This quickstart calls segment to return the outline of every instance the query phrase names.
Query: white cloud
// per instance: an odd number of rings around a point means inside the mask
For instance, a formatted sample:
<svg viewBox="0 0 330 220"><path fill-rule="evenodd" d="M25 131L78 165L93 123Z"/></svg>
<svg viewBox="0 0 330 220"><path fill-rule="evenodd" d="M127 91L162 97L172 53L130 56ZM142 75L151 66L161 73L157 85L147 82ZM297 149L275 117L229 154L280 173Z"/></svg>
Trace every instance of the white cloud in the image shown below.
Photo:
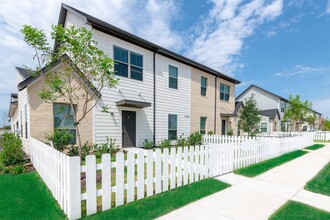
<svg viewBox="0 0 330 220"><path fill-rule="evenodd" d="M278 34L278 32L282 31L285 32L291 32L295 29L291 26L298 23L302 20L300 19L304 16L301 14L296 16L295 16L290 19L287 21L283 21L278 24L279 25L274 26L264 33L269 37L269 38L274 36Z"/></svg>
<svg viewBox="0 0 330 220"><path fill-rule="evenodd" d="M326 66L314 66L316 67L301 65L296 65L295 67L289 70L285 70L280 72L275 73L274 75L278 77L288 77L302 75L309 75L322 74L326 74L330 72L330 67Z"/></svg>
<svg viewBox="0 0 330 220"><path fill-rule="evenodd" d="M51 24L57 24L61 4L63 0L57 0L47 1L43 0L25 1L2 0L0 10L0 58L3 62L0 63L1 84L0 85L0 111L7 111L8 109L10 92L17 92L15 66L23 66L23 64L30 66L35 65L32 59L33 53L32 49L27 46L23 40L19 32L23 24L29 24L45 30L49 34ZM87 0L64 0L64 3L69 5L110 23L118 27L133 33L167 48L176 48L183 47L183 42L178 34L172 31L171 26L172 21L175 20L181 6L180 2L173 0L149 0L145 1L141 0L99 0L95 1Z"/></svg>
<svg viewBox="0 0 330 220"><path fill-rule="evenodd" d="M328 0L328 5L327 3L326 11L324 11L328 14L330 14L330 0Z"/></svg>
<svg viewBox="0 0 330 220"><path fill-rule="evenodd" d="M321 113L325 116L329 118L330 118L330 99L315 99L317 100L312 100L313 105L313 109Z"/></svg>
<svg viewBox="0 0 330 220"><path fill-rule="evenodd" d="M223 72L225 70L232 71L236 69L232 65L237 55L239 55L243 47L245 39L253 34L256 28L266 22L274 19L279 16L282 12L283 3L282 0L276 0L266 3L264 1L258 0L246 3L241 0L229 1L217 1L213 0L214 6L211 10L207 18L197 27L191 50L188 50L187 55L192 58L213 68ZM230 74L233 72L224 72Z"/></svg>

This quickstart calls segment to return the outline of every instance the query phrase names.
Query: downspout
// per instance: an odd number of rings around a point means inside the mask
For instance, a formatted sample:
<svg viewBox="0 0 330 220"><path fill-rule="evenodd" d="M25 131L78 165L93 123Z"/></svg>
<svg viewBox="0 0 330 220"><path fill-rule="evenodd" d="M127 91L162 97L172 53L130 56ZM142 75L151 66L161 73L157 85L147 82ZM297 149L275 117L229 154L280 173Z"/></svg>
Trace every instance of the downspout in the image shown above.
<svg viewBox="0 0 330 220"><path fill-rule="evenodd" d="M216 76L215 79L215 102L214 117L214 134L216 134L217 116L217 80L218 76Z"/></svg>
<svg viewBox="0 0 330 220"><path fill-rule="evenodd" d="M153 57L153 140L154 148L156 145L156 54L158 53L159 49L158 49L154 52Z"/></svg>

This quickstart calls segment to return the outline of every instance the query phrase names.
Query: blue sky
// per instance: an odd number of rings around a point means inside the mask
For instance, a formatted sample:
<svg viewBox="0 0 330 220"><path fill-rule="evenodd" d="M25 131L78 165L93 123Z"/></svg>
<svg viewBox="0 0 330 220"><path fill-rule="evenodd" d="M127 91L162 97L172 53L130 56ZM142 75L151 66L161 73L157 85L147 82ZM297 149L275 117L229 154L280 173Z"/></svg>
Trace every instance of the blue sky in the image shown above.
<svg viewBox="0 0 330 220"><path fill-rule="evenodd" d="M240 93L252 83L285 97L291 95L299 94L303 100L313 101L313 108L330 118L330 0L295 0L291 1L273 0L257 0L253 1L233 0L228 1L222 0L195 1L183 0L128 0L124 1L114 0L100 0L96 1L84 0L55 0L49 1L39 0L29 1L23 0L17 1L3 0L0 10L0 57L2 61L0 65L1 82L0 87L0 116L8 110L10 92L16 92L16 77L15 66L34 65L32 58L33 51L25 45L19 33L22 24L30 24L49 31L50 25L57 23L61 1L68 4L139 36L207 65L219 71L239 79L242 83L237 87L236 94Z"/></svg>

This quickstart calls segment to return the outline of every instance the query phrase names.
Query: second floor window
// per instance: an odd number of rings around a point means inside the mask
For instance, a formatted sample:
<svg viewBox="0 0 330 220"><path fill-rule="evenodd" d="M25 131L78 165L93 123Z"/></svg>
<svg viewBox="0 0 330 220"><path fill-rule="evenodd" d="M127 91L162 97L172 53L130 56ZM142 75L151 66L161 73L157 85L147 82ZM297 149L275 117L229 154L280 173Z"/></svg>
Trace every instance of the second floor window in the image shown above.
<svg viewBox="0 0 330 220"><path fill-rule="evenodd" d="M202 76L201 79L201 94L202 96L206 96L207 86L207 78L206 78Z"/></svg>
<svg viewBox="0 0 330 220"><path fill-rule="evenodd" d="M230 91L230 87L227 85L220 83L220 100L227 101L229 101Z"/></svg>
<svg viewBox="0 0 330 220"><path fill-rule="evenodd" d="M169 65L169 88L178 89L178 68L173 66Z"/></svg>
<svg viewBox="0 0 330 220"><path fill-rule="evenodd" d="M114 56L115 66L114 64L115 70L115 75L121 76L138 80L142 81L143 79L143 56L137 53L129 51L125 49L115 46L114 47ZM129 75L130 72L130 77Z"/></svg>
<svg viewBox="0 0 330 220"><path fill-rule="evenodd" d="M286 104L285 102L281 101L280 106L282 114L283 113L285 112Z"/></svg>

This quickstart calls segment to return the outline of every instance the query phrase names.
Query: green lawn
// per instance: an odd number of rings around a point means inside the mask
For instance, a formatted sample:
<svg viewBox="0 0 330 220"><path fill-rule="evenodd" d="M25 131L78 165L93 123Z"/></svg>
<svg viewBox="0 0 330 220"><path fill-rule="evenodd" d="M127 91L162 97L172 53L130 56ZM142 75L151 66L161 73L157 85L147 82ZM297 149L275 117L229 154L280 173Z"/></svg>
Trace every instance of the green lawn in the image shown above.
<svg viewBox="0 0 330 220"><path fill-rule="evenodd" d="M46 186L36 172L27 173L18 175L0 175L0 219L66 219L66 217L55 200Z"/></svg>
<svg viewBox="0 0 330 220"><path fill-rule="evenodd" d="M235 170L234 173L241 175L243 175L249 177L253 177L265 172L275 167L294 159L299 157L307 153L306 151L299 150L297 151L291 152L272 159L267 160L259 163Z"/></svg>
<svg viewBox="0 0 330 220"><path fill-rule="evenodd" d="M313 192L323 194L329 196L330 196L330 161L316 176L305 185L305 189Z"/></svg>
<svg viewBox="0 0 330 220"><path fill-rule="evenodd" d="M323 210L318 209L302 203L293 201L288 201L269 218L271 220L329 220L330 218L330 213Z"/></svg>
<svg viewBox="0 0 330 220"><path fill-rule="evenodd" d="M308 147L307 147L304 149L311 150L316 150L325 146L324 144L315 144L313 145L312 145Z"/></svg>
<svg viewBox="0 0 330 220"><path fill-rule="evenodd" d="M328 143L330 143L330 141L316 140L313 141L315 142Z"/></svg>
<svg viewBox="0 0 330 220"><path fill-rule="evenodd" d="M222 190L230 186L227 184L214 179L207 179L202 181L201 181L188 185L163 193L141 200L137 201L103 212L90 216L84 218L88 219L131 219L153 219L163 215L181 207L190 203L197 200Z"/></svg>

